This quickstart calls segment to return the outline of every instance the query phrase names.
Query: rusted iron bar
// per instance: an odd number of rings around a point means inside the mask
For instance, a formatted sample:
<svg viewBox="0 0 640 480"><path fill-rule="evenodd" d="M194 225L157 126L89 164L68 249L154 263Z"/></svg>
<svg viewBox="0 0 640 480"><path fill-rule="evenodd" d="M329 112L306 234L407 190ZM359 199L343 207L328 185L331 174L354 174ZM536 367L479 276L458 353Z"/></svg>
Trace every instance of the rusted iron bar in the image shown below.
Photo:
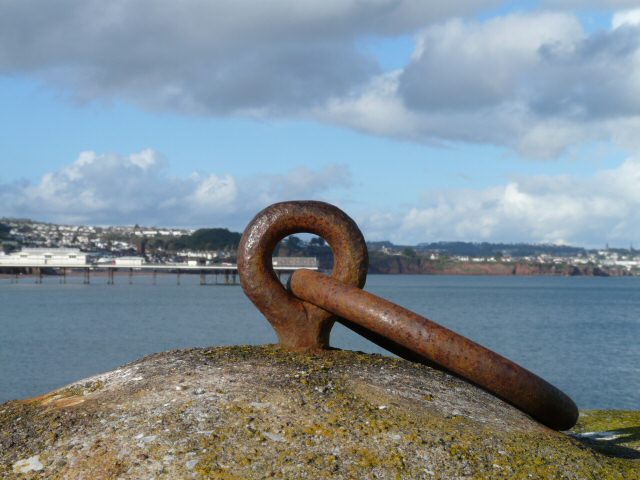
<svg viewBox="0 0 640 480"><path fill-rule="evenodd" d="M524 368L488 349L420 315L356 287L345 285L323 274L308 270L299 270L291 276L289 288L295 296L347 320L347 327L352 322L482 387L519 408L549 427L560 430L571 428L577 420L578 410L573 401L557 388Z"/></svg>

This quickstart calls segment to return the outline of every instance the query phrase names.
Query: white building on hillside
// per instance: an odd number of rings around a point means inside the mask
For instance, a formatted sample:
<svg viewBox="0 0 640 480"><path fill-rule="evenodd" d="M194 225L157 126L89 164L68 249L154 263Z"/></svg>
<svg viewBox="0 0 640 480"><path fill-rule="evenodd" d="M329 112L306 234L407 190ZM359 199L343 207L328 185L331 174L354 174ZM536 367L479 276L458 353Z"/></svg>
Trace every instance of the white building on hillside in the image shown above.
<svg viewBox="0 0 640 480"><path fill-rule="evenodd" d="M273 257L272 262L274 267L295 268L299 268L318 269L318 261L316 257Z"/></svg>
<svg viewBox="0 0 640 480"><path fill-rule="evenodd" d="M143 257L133 256L125 256L121 257L116 257L114 260L114 264L119 267L140 267L145 263L145 259Z"/></svg>
<svg viewBox="0 0 640 480"><path fill-rule="evenodd" d="M24 248L20 251L6 255L0 256L0 266L6 265L19 266L42 266L63 267L82 266L87 264L87 255L76 248Z"/></svg>

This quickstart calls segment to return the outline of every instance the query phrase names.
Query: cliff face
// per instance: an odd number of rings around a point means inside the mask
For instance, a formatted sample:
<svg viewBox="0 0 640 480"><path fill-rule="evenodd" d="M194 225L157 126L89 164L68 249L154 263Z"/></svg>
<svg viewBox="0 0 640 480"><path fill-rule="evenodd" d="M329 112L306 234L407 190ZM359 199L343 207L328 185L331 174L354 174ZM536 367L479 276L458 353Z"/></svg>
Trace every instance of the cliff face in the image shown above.
<svg viewBox="0 0 640 480"><path fill-rule="evenodd" d="M458 262L438 260L433 261L423 257L409 257L397 255L371 255L369 272L381 274L419 274L442 275L526 275L587 276L622 276L628 273L623 269L615 268L603 269L592 265L576 266L564 264L542 264L522 262L488 262L484 263L466 262Z"/></svg>
<svg viewBox="0 0 640 480"><path fill-rule="evenodd" d="M546 429L515 409L470 384L434 369L397 359L342 351L328 351L315 354L296 354L269 346L196 349L158 354L30 400L0 404L0 478L128 479L139 478L219 478L223 479L282 478L428 478L583 479L604 478L623 479L640 478L640 453L618 435L615 443L604 448L595 434L583 434L582 440ZM581 418L580 430L590 430L589 419L601 430L610 430L613 423L637 442L638 413L631 412L623 419L591 412Z"/></svg>

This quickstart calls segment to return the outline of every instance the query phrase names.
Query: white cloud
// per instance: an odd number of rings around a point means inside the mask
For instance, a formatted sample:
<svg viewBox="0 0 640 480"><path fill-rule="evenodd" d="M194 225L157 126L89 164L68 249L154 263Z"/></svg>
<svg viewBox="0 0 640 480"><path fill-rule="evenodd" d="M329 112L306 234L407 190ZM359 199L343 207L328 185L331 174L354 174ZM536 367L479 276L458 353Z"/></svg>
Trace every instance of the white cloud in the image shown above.
<svg viewBox="0 0 640 480"><path fill-rule="evenodd" d="M52 3L35 0L0 0L0 73L32 75L67 91L78 100L120 98L154 110L167 110L190 114L215 115L239 113L265 115L292 113L320 104L330 96L343 94L378 71L376 61L356 49L356 39L368 35L395 35L411 32L430 21L479 11L484 7L498 4L499 0L455 0L444 3L415 0L331 0L327 1L303 0L242 1L226 0L140 0L132 2L105 2L101 0L62 0Z"/></svg>
<svg viewBox="0 0 640 480"><path fill-rule="evenodd" d="M4 215L62 222L102 224L138 224L177 226L225 226L240 231L255 213L273 202L296 199L316 199L342 204L340 199L352 186L350 170L342 165L328 165L315 169L300 167L281 175L259 174L248 177L237 177L222 173L195 173L187 177L172 177L167 172L167 161L152 149L128 155L82 152L74 162L57 171L45 174L37 183L21 182L0 185L0 199ZM356 219L368 240L388 239L400 244L444 240L554 242L588 245L640 243L640 157L631 157L616 168L600 171L589 177L567 176L538 176L512 179L504 184L482 189L429 191L413 204L401 209L390 204L387 209L368 210L360 204L347 204L342 207Z"/></svg>
<svg viewBox="0 0 640 480"><path fill-rule="evenodd" d="M411 62L402 70L377 76L358 92L332 99L325 110L317 114L319 118L370 133L424 142L460 142L485 143L511 147L530 158L554 158L572 146L588 141L613 139L624 147L629 146L627 131L640 120L640 25L634 25L635 11L614 18L614 29L589 34L585 32L574 15L563 13L511 14L482 22L455 20L429 27L421 34Z"/></svg>
<svg viewBox="0 0 640 480"><path fill-rule="evenodd" d="M105 2L97 0L62 0L54 2L0 0L0 74L34 77L80 101L120 99L150 110L212 116L237 115L268 117L310 118L372 134L428 143L467 142L505 146L529 157L552 158L585 141L612 140L627 148L640 115L640 23L635 2L608 1L603 8L622 8L613 15L611 29L587 32L576 15L565 9L591 4L587 1L550 0L542 5L561 10L495 15L486 20L473 20L475 14L504 3L497 0L432 2L417 0L306 0L239 1L223 0L141 0L133 2ZM366 40L391 38L416 35L416 50L408 64L396 72L383 71L376 59L359 47Z"/></svg>
<svg viewBox="0 0 640 480"><path fill-rule="evenodd" d="M589 245L601 245L607 242L626 245L630 242L640 243L640 167L640 158L630 158L616 168L600 171L591 177L549 176L515 179L503 185L480 190L453 190L427 193L419 203L405 212L372 212L359 218L364 229L376 239L390 239L400 243L448 240L549 242Z"/></svg>
<svg viewBox="0 0 640 480"><path fill-rule="evenodd" d="M636 25L640 25L640 8L635 9L627 10L617 12L613 15L612 22L612 26L614 29L622 26L629 25L635 26Z"/></svg>
<svg viewBox="0 0 640 480"><path fill-rule="evenodd" d="M316 169L301 167L281 175L268 174L244 178L237 178L228 174L196 172L186 178L171 177L166 171L167 162L155 151L149 149L128 155L110 154L99 154L90 151L82 152L74 162L57 171L45 174L38 183L20 182L0 185L0 201L3 206L3 215L29 217L41 220L78 223L109 224L142 224L195 226L220 224L239 229L259 210L274 202L295 198L322 199L327 192L348 188L351 183L350 172L345 166L329 165Z"/></svg>
<svg viewBox="0 0 640 480"><path fill-rule="evenodd" d="M203 175L195 173L191 178L194 184L195 188L194 192L186 198L186 207L190 206L198 211L208 210L214 212L223 208L228 208L233 206L237 198L238 191L235 179L228 175L221 177L211 174Z"/></svg>
<svg viewBox="0 0 640 480"><path fill-rule="evenodd" d="M516 14L483 22L466 22L454 20L427 29L420 37L413 60L400 77L401 94L406 103L416 110L473 110L502 103L519 95L521 89L526 88L527 75L540 63L540 49L547 45L558 45L565 48L582 35L581 26L573 16L562 14L545 13L532 15Z"/></svg>
<svg viewBox="0 0 640 480"><path fill-rule="evenodd" d="M590 8L601 12L609 9L613 9L617 10L625 8L637 6L637 0L541 0L541 6L548 8L573 9L583 9Z"/></svg>

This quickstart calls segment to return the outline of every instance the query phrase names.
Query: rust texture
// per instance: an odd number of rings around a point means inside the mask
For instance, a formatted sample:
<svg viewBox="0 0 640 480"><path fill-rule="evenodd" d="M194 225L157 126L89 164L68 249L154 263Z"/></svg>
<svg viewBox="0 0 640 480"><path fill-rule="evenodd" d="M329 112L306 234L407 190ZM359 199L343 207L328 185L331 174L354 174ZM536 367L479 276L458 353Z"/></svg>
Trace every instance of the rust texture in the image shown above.
<svg viewBox="0 0 640 480"><path fill-rule="evenodd" d="M570 429L577 422L578 411L573 401L561 391L536 375L492 351L434 322L400 306L355 287L344 285L323 274L302 269L291 276L290 289L298 297L319 306L347 320L347 325L352 322L478 385L522 410L549 427L560 430Z"/></svg>
<svg viewBox="0 0 640 480"><path fill-rule="evenodd" d="M328 347L330 331L336 319L332 314L314 305L296 298L284 288L273 271L272 262L272 253L278 242L287 236L295 233L306 232L317 234L326 240L334 252L334 264L332 276L342 284L363 288L368 267L368 254L363 235L353 220L339 209L327 203L315 201L292 201L274 204L259 212L245 229L238 248L238 267L241 285L247 295L272 325L281 345L294 349L316 349Z"/></svg>
<svg viewBox="0 0 640 480"><path fill-rule="evenodd" d="M275 204L259 213L247 227L240 243L238 261L241 283L244 290L273 326L282 345L294 349L328 348L330 330L336 320L400 356L443 368L481 387L515 406L550 428L561 430L570 429L578 419L578 409L569 397L548 382L498 354L416 313L362 290L366 278L367 258L366 244L356 224L344 212L326 203L305 201ZM288 291L282 287L272 269L272 253L278 241L290 234L304 231L317 234L326 239L334 251L334 269L331 277L308 270L296 271L290 278Z"/></svg>

